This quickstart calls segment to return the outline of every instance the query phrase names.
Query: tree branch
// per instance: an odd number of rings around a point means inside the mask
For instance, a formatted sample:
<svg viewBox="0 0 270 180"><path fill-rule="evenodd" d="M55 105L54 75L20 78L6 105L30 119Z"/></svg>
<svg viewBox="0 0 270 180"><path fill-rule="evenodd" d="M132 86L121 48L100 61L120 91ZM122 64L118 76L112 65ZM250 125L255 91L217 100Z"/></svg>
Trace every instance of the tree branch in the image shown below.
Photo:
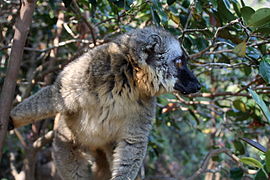
<svg viewBox="0 0 270 180"><path fill-rule="evenodd" d="M51 46L48 47L43 49L32 48L28 47L24 47L24 50L27 51L33 51L41 53L43 53L51 50L57 48L73 43L80 42L78 43L90 44L91 42L91 41L83 39L69 39L71 40L62 41L64 42L59 42L58 44ZM1 50L11 48L11 46L3 46L5 47L1 47L0 50L1 52Z"/></svg>
<svg viewBox="0 0 270 180"><path fill-rule="evenodd" d="M6 76L2 90L1 94L0 103L0 161L2 156L2 150L4 142L6 135L8 124L10 108L11 108L13 98L16 84L16 80L20 67L20 63L22 58L23 52L24 47L29 30L32 21L32 17L36 4L36 0L22 0L21 7L19 15L16 20L15 27L15 32L13 40L13 43L9 60Z"/></svg>
<svg viewBox="0 0 270 180"><path fill-rule="evenodd" d="M204 93L190 94L185 96L192 98L190 97L201 97L212 98L220 96L238 96L251 97L250 95L245 93L225 92L220 92L216 93Z"/></svg>
<svg viewBox="0 0 270 180"><path fill-rule="evenodd" d="M196 0L194 0L190 3L189 7L189 11L190 10L185 24L184 28L182 32L182 34L180 38L180 39L183 44L185 34L187 31L188 26L193 13L195 8L194 5L195 7Z"/></svg>
<svg viewBox="0 0 270 180"><path fill-rule="evenodd" d="M18 138L23 147L23 148L27 148L27 144L24 139L22 135L19 131L18 129L14 129L14 132L15 134Z"/></svg>
<svg viewBox="0 0 270 180"><path fill-rule="evenodd" d="M80 17L87 26L89 28L91 36L92 36L92 41L93 39L94 46L96 46L96 37L95 35L93 26L89 23L87 19L84 15L80 13L80 11L81 13L80 8L75 0L73 0L72 3L73 6L71 8L72 11Z"/></svg>
<svg viewBox="0 0 270 180"><path fill-rule="evenodd" d="M241 18L237 18L239 19L236 19L230 22L223 26L218 28L215 33L214 35L213 42L214 44L215 42L218 37L219 32L224 29L230 26L240 22L241 20Z"/></svg>
<svg viewBox="0 0 270 180"><path fill-rule="evenodd" d="M50 131L43 136L38 138L33 144L33 148L37 151L43 147L45 145L52 141L53 137L54 137L54 133L52 129L51 131Z"/></svg>
<svg viewBox="0 0 270 180"><path fill-rule="evenodd" d="M229 152L229 149L225 148L220 148L222 149L217 149L210 151L204 159L200 167L192 176L188 178L188 180L192 180L196 178L204 172L206 171L207 167L207 166L209 162L212 157L217 155L221 153Z"/></svg>

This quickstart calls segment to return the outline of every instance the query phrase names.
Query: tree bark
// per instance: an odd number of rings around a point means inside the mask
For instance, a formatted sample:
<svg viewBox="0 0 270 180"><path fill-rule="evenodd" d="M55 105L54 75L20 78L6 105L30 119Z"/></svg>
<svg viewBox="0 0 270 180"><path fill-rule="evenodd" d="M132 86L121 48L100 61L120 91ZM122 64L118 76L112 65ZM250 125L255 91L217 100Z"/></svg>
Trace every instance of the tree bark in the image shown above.
<svg viewBox="0 0 270 180"><path fill-rule="evenodd" d="M22 58L24 46L25 44L32 20L32 18L36 3L37 0L21 0L21 6L19 14L16 20L15 26L15 30L11 52L8 64L7 71L6 75L1 94L0 103L0 160L1 162L3 144L5 139L8 125L10 111L14 95L16 84L16 80L20 67L20 63Z"/></svg>

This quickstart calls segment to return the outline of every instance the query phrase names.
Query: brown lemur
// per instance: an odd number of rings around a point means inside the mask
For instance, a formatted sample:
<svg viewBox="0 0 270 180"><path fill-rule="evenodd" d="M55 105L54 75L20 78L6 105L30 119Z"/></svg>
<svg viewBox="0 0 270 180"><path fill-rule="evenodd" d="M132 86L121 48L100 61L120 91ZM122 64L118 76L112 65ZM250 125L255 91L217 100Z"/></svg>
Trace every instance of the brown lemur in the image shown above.
<svg viewBox="0 0 270 180"><path fill-rule="evenodd" d="M53 145L53 156L58 171L63 180L82 180L86 179L103 180L134 180L136 177L145 155L148 141L148 136L152 125L152 121L155 117L155 97L160 94L178 91L183 94L196 93L200 88L199 82L187 66L188 57L183 50L178 40L168 32L159 28L148 27L141 29L136 29L119 36L110 42L91 49L76 60L67 65L59 75L54 84L44 88L35 94L26 99L12 110L10 115L15 128L46 118L54 116L59 112L60 116L55 129L55 135Z"/></svg>

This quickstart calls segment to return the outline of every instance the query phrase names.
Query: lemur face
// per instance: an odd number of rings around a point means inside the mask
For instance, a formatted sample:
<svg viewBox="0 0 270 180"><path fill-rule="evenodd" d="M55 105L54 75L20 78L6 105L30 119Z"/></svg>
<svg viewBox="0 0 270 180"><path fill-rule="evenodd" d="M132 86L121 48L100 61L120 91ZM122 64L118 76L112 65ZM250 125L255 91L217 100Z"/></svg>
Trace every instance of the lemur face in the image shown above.
<svg viewBox="0 0 270 180"><path fill-rule="evenodd" d="M176 76L177 80L175 84L174 85L174 89L181 92L183 94L187 94L194 93L198 92L201 88L201 86L199 82L193 73L188 67L187 63L188 59L188 56L182 48L181 47L182 54L181 52L181 56L178 56L172 60L174 64L176 67Z"/></svg>
<svg viewBox="0 0 270 180"><path fill-rule="evenodd" d="M176 38L166 31L156 28L146 28L139 31L134 35L132 35L131 42L131 47L133 47L137 61L136 63L143 72L141 73L140 78L143 79L141 85L142 86L148 87L148 89L154 89L154 92L151 92L152 96L154 94L158 95L159 94L172 92L177 91L183 94L187 94L194 93L200 90L201 86L197 79L188 67L187 63L188 59L188 56L185 52L180 43Z"/></svg>
<svg viewBox="0 0 270 180"><path fill-rule="evenodd" d="M188 56L183 49L180 44L178 40L172 37L161 37L161 44L159 47L160 52L149 54L146 60L147 64L148 64L154 68L160 82L163 85L167 92L170 92L176 90L183 94L187 94L194 93L198 92L201 88L201 86L199 82L195 76L189 68L187 64L188 60Z"/></svg>

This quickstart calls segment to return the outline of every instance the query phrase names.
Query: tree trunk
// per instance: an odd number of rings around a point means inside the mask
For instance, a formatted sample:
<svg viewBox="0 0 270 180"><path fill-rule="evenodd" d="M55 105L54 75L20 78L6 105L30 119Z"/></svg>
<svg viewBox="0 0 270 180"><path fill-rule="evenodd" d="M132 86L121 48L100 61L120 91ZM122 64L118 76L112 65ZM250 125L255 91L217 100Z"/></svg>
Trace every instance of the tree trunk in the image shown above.
<svg viewBox="0 0 270 180"><path fill-rule="evenodd" d="M31 24L32 18L36 3L36 0L21 0L21 6L19 14L16 20L15 26L15 30L11 52L10 56L6 75L1 94L0 103L0 162L2 155L2 150L7 130L9 118L10 109L12 104L15 89L16 85L16 80L20 67L20 63L22 58L24 47L29 30Z"/></svg>

